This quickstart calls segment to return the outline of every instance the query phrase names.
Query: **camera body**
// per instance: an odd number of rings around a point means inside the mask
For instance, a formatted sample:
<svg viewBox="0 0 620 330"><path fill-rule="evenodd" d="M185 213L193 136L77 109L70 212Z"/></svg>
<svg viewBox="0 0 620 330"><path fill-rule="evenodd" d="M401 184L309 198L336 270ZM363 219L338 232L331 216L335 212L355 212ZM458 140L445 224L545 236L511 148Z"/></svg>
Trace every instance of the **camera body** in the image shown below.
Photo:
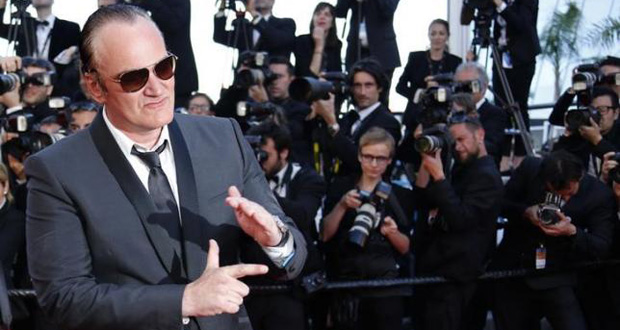
<svg viewBox="0 0 620 330"><path fill-rule="evenodd" d="M244 137L246 140L250 145L260 165L261 164L268 158L267 152L266 152L261 148L262 142L262 137L257 135L245 135Z"/></svg>
<svg viewBox="0 0 620 330"><path fill-rule="evenodd" d="M347 74L342 72L327 72L322 75L323 81L313 77L302 77L294 79L289 86L289 93L292 99L309 104L317 100L324 99L329 99L329 94L331 93L337 96L344 96L348 95L350 88L347 82Z"/></svg>
<svg viewBox="0 0 620 330"><path fill-rule="evenodd" d="M545 198L545 202L539 205L538 213L538 217L540 221L543 225L554 225L560 221L560 217L558 216L557 212L561 210L562 199L559 195L547 192Z"/></svg>
<svg viewBox="0 0 620 330"><path fill-rule="evenodd" d="M269 85L269 84L278 77L269 70L268 62L269 56L267 52L244 51L240 56L238 65L241 69L236 73L233 84L235 86L242 89L247 89L252 86L262 84L265 86Z"/></svg>
<svg viewBox="0 0 620 330"><path fill-rule="evenodd" d="M422 125L423 129L422 135L414 141L414 148L421 153L433 153L440 149L447 151L452 144L452 140L447 127L448 114L450 114L453 91L452 83L453 79L453 74L442 74L433 77L433 81L437 82L439 86L430 87L424 90L418 90L413 101L421 106L421 111L419 120Z"/></svg>
<svg viewBox="0 0 620 330"><path fill-rule="evenodd" d="M357 190L360 196L361 204L357 209L357 213L352 226L349 231L349 242L361 248L365 246L372 230L378 228L383 219L384 215L385 204L389 197L391 192L391 185L382 181L377 184L372 192Z"/></svg>
<svg viewBox="0 0 620 330"><path fill-rule="evenodd" d="M569 131L573 132L577 132L581 126L591 126L590 119L593 119L599 125L601 120L601 115L595 108L589 107L579 107L575 109L570 109L566 111L565 117L566 127Z"/></svg>
<svg viewBox="0 0 620 330"><path fill-rule="evenodd" d="M268 102L241 101L237 103L236 113L238 117L245 118L246 123L250 126L255 126L260 124L269 118L273 118L277 113L281 111L278 106L273 103Z"/></svg>

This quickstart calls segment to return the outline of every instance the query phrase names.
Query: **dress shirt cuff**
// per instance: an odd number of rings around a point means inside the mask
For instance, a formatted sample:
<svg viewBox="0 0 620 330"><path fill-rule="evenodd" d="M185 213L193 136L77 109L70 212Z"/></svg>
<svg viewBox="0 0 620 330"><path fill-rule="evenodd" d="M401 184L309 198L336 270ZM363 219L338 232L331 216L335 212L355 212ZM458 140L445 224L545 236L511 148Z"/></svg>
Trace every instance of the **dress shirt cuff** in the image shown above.
<svg viewBox="0 0 620 330"><path fill-rule="evenodd" d="M279 247L262 247L263 250L274 263L276 265L281 268L285 268L288 263L294 255L295 250L294 247L294 239L292 234L289 234L286 242L283 246Z"/></svg>
<svg viewBox="0 0 620 330"><path fill-rule="evenodd" d="M496 9L498 13L502 13L507 7L507 6L506 2L502 2L501 5L496 8Z"/></svg>

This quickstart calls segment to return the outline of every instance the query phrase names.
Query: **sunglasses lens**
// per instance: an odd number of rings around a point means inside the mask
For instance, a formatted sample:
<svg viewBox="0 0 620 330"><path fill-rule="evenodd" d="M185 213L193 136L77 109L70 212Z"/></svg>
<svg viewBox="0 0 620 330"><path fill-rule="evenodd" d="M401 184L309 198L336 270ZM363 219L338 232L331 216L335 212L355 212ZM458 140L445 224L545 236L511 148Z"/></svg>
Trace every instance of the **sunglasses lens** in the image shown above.
<svg viewBox="0 0 620 330"><path fill-rule="evenodd" d="M126 92L130 93L135 92L141 89L147 83L149 74L149 70L146 68L142 68L144 69L140 69L124 73L120 78L120 82L122 89Z"/></svg>
<svg viewBox="0 0 620 330"><path fill-rule="evenodd" d="M174 55L170 55L170 56L164 59L155 65L154 71L158 78L164 80L168 80L173 77L175 72L176 58Z"/></svg>

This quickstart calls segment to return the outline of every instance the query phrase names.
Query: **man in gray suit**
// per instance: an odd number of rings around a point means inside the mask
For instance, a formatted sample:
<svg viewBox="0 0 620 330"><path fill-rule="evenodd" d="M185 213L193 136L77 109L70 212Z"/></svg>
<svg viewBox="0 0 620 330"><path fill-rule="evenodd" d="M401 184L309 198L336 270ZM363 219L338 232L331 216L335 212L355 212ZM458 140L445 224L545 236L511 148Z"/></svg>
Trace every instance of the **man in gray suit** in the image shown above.
<svg viewBox="0 0 620 330"><path fill-rule="evenodd" d="M172 329L238 329L246 314L242 300L250 290L238 278L267 273L266 265L238 263L256 256L269 266L271 275L285 279L294 278L301 270L306 259L305 241L291 220L284 216L266 183L262 171L236 123L230 120L173 114L176 57L167 52L161 33L146 12L136 7L116 5L101 8L90 17L84 28L80 48L87 87L95 99L106 106L90 127L31 157L26 166L29 182L27 233L30 272L42 308L64 329Z"/></svg>

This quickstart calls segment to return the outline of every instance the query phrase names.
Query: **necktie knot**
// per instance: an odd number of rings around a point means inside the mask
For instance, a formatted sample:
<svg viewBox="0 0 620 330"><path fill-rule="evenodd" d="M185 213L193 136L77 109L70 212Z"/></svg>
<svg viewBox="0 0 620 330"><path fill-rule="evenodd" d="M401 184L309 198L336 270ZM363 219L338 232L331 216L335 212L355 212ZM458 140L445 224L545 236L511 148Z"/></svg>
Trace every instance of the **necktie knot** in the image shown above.
<svg viewBox="0 0 620 330"><path fill-rule="evenodd" d="M161 163L159 155L165 148L167 144L167 139L163 144L154 151L150 152L139 152L134 145L132 149L131 154L136 156L142 160L150 169L154 168L161 167Z"/></svg>

